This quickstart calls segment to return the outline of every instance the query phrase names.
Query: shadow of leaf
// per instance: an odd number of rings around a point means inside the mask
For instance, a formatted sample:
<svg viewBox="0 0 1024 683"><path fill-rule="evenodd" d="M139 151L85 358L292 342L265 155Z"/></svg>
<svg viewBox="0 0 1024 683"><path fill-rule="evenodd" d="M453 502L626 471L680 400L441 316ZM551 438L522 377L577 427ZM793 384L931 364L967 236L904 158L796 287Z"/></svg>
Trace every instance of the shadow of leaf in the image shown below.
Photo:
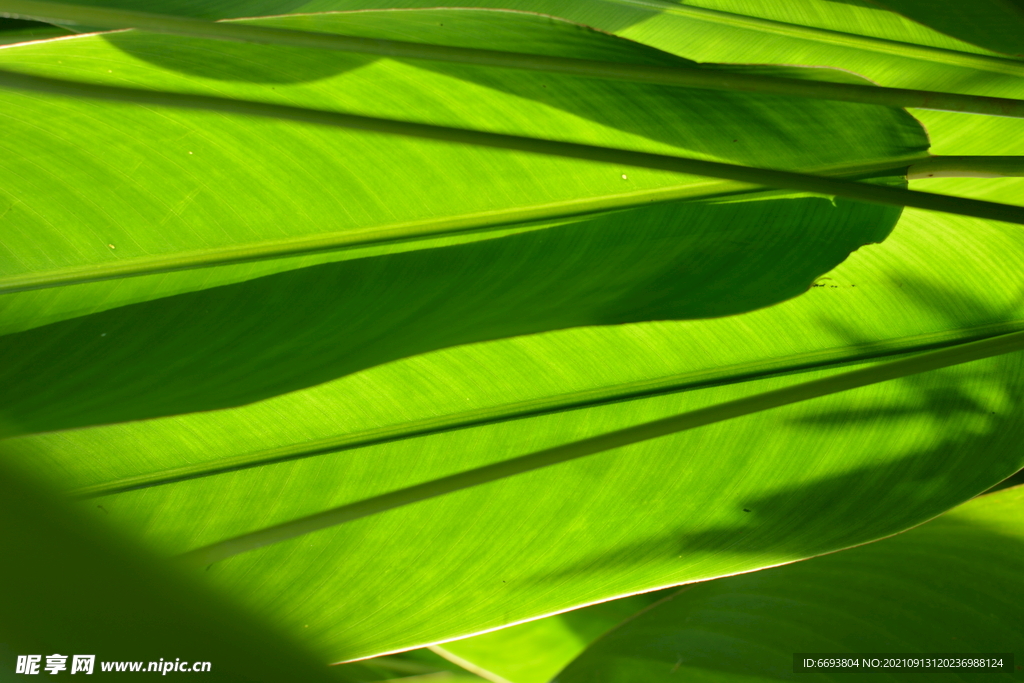
<svg viewBox="0 0 1024 683"><path fill-rule="evenodd" d="M314 385L392 360L449 346L578 326L721 316L763 307L803 293L814 278L837 264L862 243L882 240L899 216L899 209L816 198L772 199L727 203L672 202L575 220L556 227L459 245L330 263L125 306L0 337L0 355L11 360L0 369L0 389L11 421L35 432L236 406Z"/></svg>

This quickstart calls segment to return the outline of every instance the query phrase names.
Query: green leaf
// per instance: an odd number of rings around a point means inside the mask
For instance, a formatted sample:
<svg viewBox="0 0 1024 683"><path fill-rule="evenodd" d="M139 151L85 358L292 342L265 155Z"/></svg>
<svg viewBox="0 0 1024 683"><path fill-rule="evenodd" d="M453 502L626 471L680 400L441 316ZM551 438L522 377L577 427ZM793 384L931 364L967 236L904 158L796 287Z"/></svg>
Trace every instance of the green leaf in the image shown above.
<svg viewBox="0 0 1024 683"><path fill-rule="evenodd" d="M739 0L719 0L705 7L692 3L682 5L664 0L596 0L584 3L561 0L464 0L461 6L509 8L551 14L599 28L682 54L727 50L736 62L773 63L781 60L752 57L757 53L774 52L782 48L795 58L794 47L804 54L790 63L835 64L838 55L848 64L873 56L886 73L876 82L893 87L889 80L905 78L904 69L894 68L894 60L909 60L919 68L920 61L1020 75L1024 72L1021 62L991 55L971 42L1002 52L1019 55L1021 12L1018 0L987 0L967 5L950 0L942 3L901 0L883 3L939 30L935 30L864 3L799 0L783 3L750 3ZM432 0L313 0L299 4L277 0L159 0L142 4L135 0L91 0L74 4L218 19L230 17L359 9L429 7ZM978 81L957 83L967 92L979 87Z"/></svg>
<svg viewBox="0 0 1024 683"><path fill-rule="evenodd" d="M1024 4L1019 0L985 0L965 4L952 0L879 0L879 4L944 33L993 51L1009 54L1019 58L1024 56Z"/></svg>
<svg viewBox="0 0 1024 683"><path fill-rule="evenodd" d="M317 661L318 656L297 646L293 638L267 625L206 587L201 580L170 571L162 562L130 546L94 520L85 520L63 500L39 488L39 484L12 470L4 451L0 479L5 494L0 499L0 542L6 550L4 562L0 564L0 582L4 587L4 610L0 630L0 661L5 677L15 671L18 655L40 655L39 673L46 674L47 655L65 654L65 672L72 672L73 654L94 655L92 674L104 674L103 662L141 662L145 672L150 664L210 662L209 670L201 672L204 680L245 682L293 680L336 682L360 680L331 670Z"/></svg>
<svg viewBox="0 0 1024 683"><path fill-rule="evenodd" d="M703 23L706 34L720 27L740 29L749 37L756 30L758 40L747 43L770 43L773 36L795 37L835 46L852 46L906 57L947 52L982 52L979 48L864 3L826 2L819 0L795 0L785 3L748 3L741 0L723 0L682 5L665 0L596 0L584 3L565 0L463 0L463 7L499 7L541 12L572 19L616 33L634 26L657 25L657 15L682 17ZM359 9L431 6L431 0L309 0L302 2L275 0L153 0L141 4L139 0L79 0L73 4L144 11L212 19ZM983 7L991 14L996 3L990 2ZM690 34L685 39L703 39L699 34ZM678 40L681 35L667 36Z"/></svg>
<svg viewBox="0 0 1024 683"><path fill-rule="evenodd" d="M798 64L841 65L863 74L863 66L879 70L881 77L872 80L896 88L896 82L921 78L922 66L932 65L932 74L951 89L964 92L984 91L991 83L960 78L950 67L1017 75L1024 73L1024 63L994 54L871 5L815 0L795 0L785 3L751 3L740 0L717 0L712 8L660 0L599 0L583 3L561 0L465 0L466 7L498 7L545 13L595 27L701 61L718 61L699 54L728 53L734 62L779 63L779 58L764 59L763 55L785 52ZM109 0L102 2L74 3L214 18L260 14L390 8L431 7L431 0L315 0L299 6L238 0L231 2L193 4L185 0L168 0L142 5L132 0ZM909 70L897 67L900 63L914 67ZM935 84L919 88L943 89Z"/></svg>
<svg viewBox="0 0 1024 683"><path fill-rule="evenodd" d="M1024 635L1018 610L1024 595L1020 577L1024 569L1024 486L979 497L914 530L864 546L790 565L687 587L672 598L628 621L599 639L554 679L560 683L601 680L609 683L688 680L701 681L772 681L793 678L794 653L980 653L1013 653L1019 663ZM932 680L964 680L963 670L915 672ZM808 680L831 681L841 674L831 672L800 674ZM912 672L885 672L890 680L906 680ZM1013 674L1003 673L997 678L1011 680Z"/></svg>
<svg viewBox="0 0 1024 683"><path fill-rule="evenodd" d="M699 62L726 62L806 64L848 69L884 86L945 91L1014 98L1024 97L1020 84L1024 69L1021 61L980 54L981 49L951 38L885 10L868 6L818 0L795 0L783 3L751 3L740 0L717 0L713 9L654 0L616 0L612 2L575 3L556 0L502 0L502 5L566 17ZM927 127L933 144L933 155L1024 155L1024 123L1006 118L968 116L918 109L911 112ZM972 182L931 180L913 186L931 192L1005 201L1018 195L1016 180ZM410 7L421 3L411 0L328 0L333 9L349 9L379 5ZM477 0L471 4L486 6L498 3L494 0Z"/></svg>
<svg viewBox="0 0 1024 683"><path fill-rule="evenodd" d="M133 268L136 277L3 295L5 330L0 352L16 360L0 370L10 420L24 430L41 431L235 406L309 386L404 356L459 344L575 326L725 315L761 307L799 294L856 247L885 238L899 209L777 193L683 203L680 199L749 192L751 186L677 174L233 116L58 99L6 92L14 114L8 128L19 143L4 160L10 179L5 217L8 280L30 277L35 286L113 277ZM783 168L884 170L880 184L901 184L890 170L922 156L927 141L919 124L899 110L751 94L698 91L454 65L421 65L296 49L216 43L217 60L203 60L210 43L130 32L6 50L0 64L42 75L76 72L82 80L242 96L438 124L558 138ZM645 63L678 63L675 57L559 21L519 13L439 10L323 16L321 27L378 36L411 32L445 41ZM200 268L226 251L234 259L262 261ZM328 254L285 258L313 243ZM69 170L55 177L45 160Z"/></svg>
<svg viewBox="0 0 1024 683"><path fill-rule="evenodd" d="M814 174L761 168L623 149L387 119L246 100L99 85L0 71L0 86L33 92L114 102L255 116L447 143L454 143L652 170L717 178L750 185L900 207L911 207L1020 224L1024 224L1024 207L927 193ZM8 292L171 270L183 269L179 260L165 257L159 265L152 260L97 269L76 267L63 272L7 278L3 285ZM259 249L246 252L237 249L205 254L186 267L201 267L264 258ZM761 84L762 75L743 75L733 88L732 74L713 86L693 85L702 89L743 90L789 95L796 93L744 87L744 83ZM1006 167L1018 175L1024 159L1011 156L972 161L971 166L1001 175ZM1005 114L1024 118L1024 101L980 98L993 107L974 110L948 110ZM903 171L901 162L878 162L857 169L845 168L846 175L878 176ZM300 245L292 244L288 251L298 253L365 244L369 241L357 239L325 245L322 238ZM771 83L808 83L799 79L767 77ZM940 158L946 166L975 157ZM936 159L930 158L915 161L909 168L918 168ZM695 72L722 73L709 67L689 70ZM1003 109L1003 104L1018 108L1016 114ZM879 90L871 86L855 86L873 93ZM938 93L917 93L925 100ZM862 100L855 101L890 105L894 103ZM518 53L495 53L519 59Z"/></svg>
<svg viewBox="0 0 1024 683"><path fill-rule="evenodd" d="M195 566L202 566L269 545L293 539L310 533L467 489L623 447L780 407L858 388L1024 350L1024 331L978 340L830 376L709 406L527 454L515 458L468 470L344 505L218 542L186 553L180 559Z"/></svg>
<svg viewBox="0 0 1024 683"><path fill-rule="evenodd" d="M102 514L167 555L415 483L656 418L836 372L840 365L1024 328L1020 293L1008 275L1024 269L1024 238L1015 226L906 211L885 244L861 249L803 296L765 310L715 320L582 328L454 348L409 358L242 408L11 439L19 463L66 489L109 494L82 503L83 512ZM1021 466L1020 358L1009 356L804 404L640 445L326 531L215 564L207 574L221 589L342 659L425 645L635 592L788 562L884 536L928 519L992 485ZM967 66L894 57L782 34L766 34L644 9L628 32L699 60L831 64L857 71L883 83L943 83L967 91L1021 97L1008 61L963 53L928 52ZM1020 122L922 112L941 154L1021 154ZM1017 178L914 180L917 187L1020 203L1024 200ZM28 328L41 323L67 288L10 295ZM761 3L763 12L816 11L835 24L849 8L835 3ZM106 297L117 307L126 288L95 283L76 286L95 311ZM565 3L568 10L597 13L608 4ZM864 10L865 26L892 13ZM148 287L163 287L171 276L153 276Z"/></svg>
<svg viewBox="0 0 1024 683"><path fill-rule="evenodd" d="M430 644L622 595L779 564L870 541L931 518L1021 469L1020 353L815 400L636 445L343 525L216 563L206 574L226 592L344 659ZM760 311L712 320L584 328L454 348L394 362L306 390L236 409L12 439L19 462L69 490L90 487L93 494L148 483L147 487L83 501L84 510L102 503L112 521L169 555L419 482L630 425L834 373L843 364L1024 328L1019 291L992 285L992 275L1024 269L1024 236L1018 227L950 217L938 223L930 214L908 210L886 243L861 249L804 296ZM259 466L285 456L299 459Z"/></svg>
<svg viewBox="0 0 1024 683"><path fill-rule="evenodd" d="M214 22L193 18L101 8L88 8L42 0L4 0L0 6L10 16L58 22L63 21L100 25L113 29L131 28L171 35L254 44L324 49L367 55L539 71L586 77L718 90L753 92L901 107L927 107L932 109L1024 118L1024 101L949 93L887 88L861 83L836 82L834 77L803 79L760 73L764 68L741 73L719 67L679 66L670 67L589 60L477 48L459 47L271 27L233 22ZM174 104L175 99L158 98L136 91L134 95L105 86L76 86L63 82L19 79L5 73L0 84L84 97L92 96L119 101L132 101L144 104ZM241 109L237 100L232 107L220 110L235 113L259 112L258 103L247 103L248 109ZM176 102L200 109L197 98L178 94ZM296 110L289 116L281 112L277 115L304 121ZM214 101L207 99L204 107L218 110Z"/></svg>

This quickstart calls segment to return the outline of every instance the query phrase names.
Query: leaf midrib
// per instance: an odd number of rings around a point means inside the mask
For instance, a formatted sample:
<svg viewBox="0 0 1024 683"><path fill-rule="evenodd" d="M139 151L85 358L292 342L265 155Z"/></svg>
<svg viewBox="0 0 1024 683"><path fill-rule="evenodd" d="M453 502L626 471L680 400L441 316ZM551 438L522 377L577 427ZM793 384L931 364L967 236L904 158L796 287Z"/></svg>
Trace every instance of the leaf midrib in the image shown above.
<svg viewBox="0 0 1024 683"><path fill-rule="evenodd" d="M71 490L66 494L74 498L92 498L231 472L460 429L672 393L863 363L932 350L1024 330L1024 319L999 323L902 337L894 339L806 352L772 359L755 361L596 388L428 418L258 451L237 456L108 481Z"/></svg>

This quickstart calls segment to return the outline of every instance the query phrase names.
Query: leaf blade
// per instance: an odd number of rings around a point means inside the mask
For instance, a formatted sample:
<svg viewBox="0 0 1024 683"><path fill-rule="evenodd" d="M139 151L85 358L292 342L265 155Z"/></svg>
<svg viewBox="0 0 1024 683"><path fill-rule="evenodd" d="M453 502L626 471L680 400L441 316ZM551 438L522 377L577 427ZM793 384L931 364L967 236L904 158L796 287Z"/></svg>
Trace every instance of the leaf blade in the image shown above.
<svg viewBox="0 0 1024 683"><path fill-rule="evenodd" d="M600 214L489 233L457 235L336 252L62 287L53 293L5 293L5 351L22 362L5 368L5 389L13 398L10 419L31 430L55 429L240 405L428 349L584 324L613 324L643 319L721 315L761 306L801 293L811 280L861 244L883 239L898 210L784 195L709 203L646 203L704 179L403 139L380 138L268 121L239 122L210 112L180 114L19 96L23 150L5 158L17 184L8 188L8 278L46 278L56 272L126 273L164 259L193 260L208 249L259 250L272 238L314 242L364 228L439 217L443 222L480 211L529 211L579 201L645 201L622 214ZM293 54L293 83L285 87L273 53L258 52L265 74L244 61L249 78L278 78L269 96L262 85L237 80L246 45L217 59L219 81L186 77L197 58L196 44L159 37L160 51L144 52L153 36L121 34L64 41L58 47L27 46L0 55L37 73L61 72L64 57L96 82L129 81L136 85L174 84L183 91L253 93L306 106L339 99L374 117L408 108L389 91L399 85L422 99L417 125L430 126L475 119L487 135L569 129L579 144L630 139L640 156L683 146L709 161L716 157L872 165L920 155L927 143L923 130L902 111L816 103L820 111L754 95L681 95L667 89L550 77L546 82L447 65L430 70L391 61L339 63L350 70L308 85L301 81L340 68L323 62L321 52ZM441 10L401 14L403 24L386 12L320 17L329 26L359 22L368 35L427 27L467 41L487 27L500 26L505 41L526 41L530 48L673 63L677 58L558 21L521 14ZM59 153L72 171L57 178L37 162ZM820 126L827 128L831 145L789 144L789 139L813 136ZM744 146L723 127L753 127L761 132ZM903 180L890 176L857 187L883 192ZM643 117L604 104L628 95ZM449 106L457 98L476 99L479 112ZM35 119L60 118L52 132L40 133ZM225 331L215 319L229 311L234 322ZM154 136L152 140L124 139L123 130ZM806 241L789 240L810 225L816 228ZM289 289L308 304L302 309L289 300ZM408 183L395 186L395 168ZM371 309L381 314L360 325ZM213 127L199 136L200 122Z"/></svg>
<svg viewBox="0 0 1024 683"><path fill-rule="evenodd" d="M1012 448L1021 430L1013 398L1019 369L1005 358L968 372L945 370L933 378L783 411L775 420L749 416L721 431L712 426L674 437L658 448L631 446L602 461L569 464L562 476L503 482L482 496L466 490L412 515L398 511L227 560L209 570L219 586L287 624L311 616L309 636L345 659L423 645L629 593L776 564L870 540L933 516L1021 468ZM581 329L451 349L394 363L326 385L240 409L10 440L23 450L18 460L70 488L291 442L457 410L460 404L491 405L614 381L781 355L786 348L829 349L844 339L853 350L864 340L1024 319L1016 292L988 286L992 271L1013 271L1022 252L1019 232L993 224L949 221L942 231L922 215L908 212L885 245L859 251L806 296L766 310L718 320ZM835 372L823 369L480 426L93 499L113 512L111 517L168 555L246 531L478 465L658 417ZM357 646L340 646L342 635L361 639ZM956 272L957 290L941 287Z"/></svg>

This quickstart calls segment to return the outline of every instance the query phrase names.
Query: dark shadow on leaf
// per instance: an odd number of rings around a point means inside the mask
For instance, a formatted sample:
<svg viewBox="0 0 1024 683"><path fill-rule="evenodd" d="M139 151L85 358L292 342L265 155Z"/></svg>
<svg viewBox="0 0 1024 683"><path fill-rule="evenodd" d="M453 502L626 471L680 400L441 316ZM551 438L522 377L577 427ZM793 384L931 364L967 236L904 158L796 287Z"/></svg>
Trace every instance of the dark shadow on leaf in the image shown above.
<svg viewBox="0 0 1024 683"><path fill-rule="evenodd" d="M881 140L902 152L923 151L928 143L918 123L905 110L756 93L715 91L576 77L552 73L407 59L412 67L481 86L509 96L509 102L532 101L613 130L675 147L684 155L701 155L733 163L775 168L793 168L858 160L865 150L864 137ZM261 25L359 36L619 63L688 68L698 67L695 62L654 48L547 17L522 12L434 9L410 11L355 12L276 18ZM244 83L302 83L318 80L369 64L376 58L351 53L128 33L110 33L105 39L124 51L164 69L200 77ZM840 70L771 66L703 65L708 68L805 79L868 83L864 80ZM390 117L459 126L456 120L437 120L414 111L390 112ZM546 131L533 134L573 141L572 129L552 135ZM519 129L504 130L498 122L488 130L521 134ZM824 138L830 141L826 147L812 141ZM437 95L424 91L420 96L432 98Z"/></svg>
<svg viewBox="0 0 1024 683"><path fill-rule="evenodd" d="M673 202L578 219L562 226L465 244L325 264L109 310L0 338L0 355L12 360L0 368L0 390L11 421L41 431L237 406L320 383L385 362L450 346L577 326L722 316L763 307L803 293L814 278L836 265L861 244L882 239L898 217L898 209L814 198L774 199L728 203Z"/></svg>
<svg viewBox="0 0 1024 683"><path fill-rule="evenodd" d="M274 45L256 45L224 41L160 36L130 31L103 35L106 41L134 57L162 69L197 77L231 82L277 84L297 83L315 81L359 68L376 60L373 56L335 51L303 49Z"/></svg>
<svg viewBox="0 0 1024 683"><path fill-rule="evenodd" d="M579 48L594 53L594 40L561 41L556 30L533 51L515 27L520 21L532 26L551 22L523 12L468 12L464 10L411 9L403 12L391 7L375 12L361 3L355 12L340 12L261 19L257 25L318 32L519 52L523 51L585 58ZM131 31L103 36L108 42L129 54L162 69L217 80L253 83L300 83L323 79L372 62L377 57L333 50L296 48L155 35ZM648 47L629 48L630 42L607 37L596 41L599 50L591 58L598 57L604 44L606 61L636 61L635 50L654 56L655 61L687 62ZM288 13L301 7L303 3L283 3L267 0L263 11L251 11L261 7L247 2L243 16L255 17ZM173 14L212 17L209 8L174 6ZM459 15L488 16L492 21L459 29ZM630 10L623 12L638 21L659 12L646 9ZM573 28L572 33L587 35L591 33ZM417 61L416 65L429 67L433 63ZM323 9L350 9L341 6ZM623 27L634 22L626 20ZM608 50L607 45L620 48ZM454 66L457 71L466 67Z"/></svg>

